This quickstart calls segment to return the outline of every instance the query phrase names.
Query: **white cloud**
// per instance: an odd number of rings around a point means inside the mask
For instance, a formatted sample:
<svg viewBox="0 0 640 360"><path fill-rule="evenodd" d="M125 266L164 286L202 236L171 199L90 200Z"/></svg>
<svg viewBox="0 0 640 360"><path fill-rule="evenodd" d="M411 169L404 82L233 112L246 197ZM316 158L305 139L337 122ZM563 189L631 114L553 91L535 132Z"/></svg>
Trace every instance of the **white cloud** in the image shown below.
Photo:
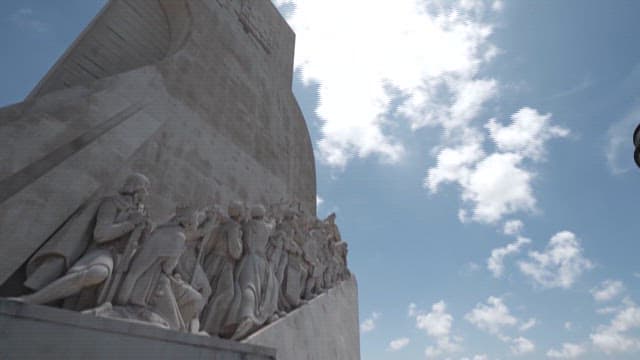
<svg viewBox="0 0 640 360"><path fill-rule="evenodd" d="M627 334L631 330L640 328L640 308L629 299L625 299L622 306L608 325L603 325L598 327L595 332L590 335L593 344L598 348L607 354L634 352L640 350L640 339Z"/></svg>
<svg viewBox="0 0 640 360"><path fill-rule="evenodd" d="M21 8L16 11L9 16L10 21L15 25L24 30L34 31L39 33L43 33L49 31L49 26L42 21L35 18L33 10L30 8Z"/></svg>
<svg viewBox="0 0 640 360"><path fill-rule="evenodd" d="M379 318L381 314L376 312L373 312L370 317L364 320L360 325L360 332L365 333L373 331L376 327L376 322Z"/></svg>
<svg viewBox="0 0 640 360"><path fill-rule="evenodd" d="M414 129L428 125L440 125L449 129L464 125L478 114L485 102L495 95L497 88L496 80L477 77L480 67L498 51L488 41L493 29L489 19L493 11L499 10L500 6L477 0L471 7L468 0L454 1L445 5L438 2L428 5L420 0L396 0L391 7L387 3L362 0L343 1L335 0L318 1L310 0L274 0L275 5L296 7L285 14L297 37L295 64L306 84L315 83L319 85L319 103L316 112L320 119L322 139L318 143L319 161L337 167L344 167L354 157L376 156L387 162L399 161L406 150L390 129L397 125L388 116L392 111L392 102L399 106L399 111ZM381 27L380 19L385 19L385 24Z"/></svg>
<svg viewBox="0 0 640 360"><path fill-rule="evenodd" d="M452 182L457 181L463 183L467 183L473 170L470 166L485 156L484 151L480 143L473 143L455 148L444 148L437 156L437 166L429 170L428 174L425 180L425 186L432 192L437 192L438 188L441 183Z"/></svg>
<svg viewBox="0 0 640 360"><path fill-rule="evenodd" d="M411 317L416 317L418 314L417 309L417 305L414 303L410 303L408 307L408 316Z"/></svg>
<svg viewBox="0 0 640 360"><path fill-rule="evenodd" d="M596 309L596 313L600 315L607 315L615 313L619 311L620 309L619 307L613 306L607 306L609 307L605 307Z"/></svg>
<svg viewBox="0 0 640 360"><path fill-rule="evenodd" d="M465 319L480 329L495 335L502 335L502 329L506 327L510 327L517 324L518 320L510 314L508 307L503 302L501 298L490 296L487 301L487 305L479 302L473 310L465 315Z"/></svg>
<svg viewBox="0 0 640 360"><path fill-rule="evenodd" d="M551 114L541 115L534 109L524 107L512 115L512 124L505 126L492 119L484 126L498 151L487 152L484 147L484 136L475 128L466 128L459 136L458 142L465 145L450 145L439 149L436 166L429 169L425 181L425 186L433 193L437 192L441 183L457 183L462 189L462 199L467 206L459 211L459 217L462 222L472 220L484 223L495 223L507 215L522 211L531 212L536 209L536 199L533 193L532 184L535 174L530 166L545 159L546 144L550 139L566 137L570 130L551 124ZM516 228L505 231L517 231ZM519 223L512 223L513 227Z"/></svg>
<svg viewBox="0 0 640 360"><path fill-rule="evenodd" d="M491 255L487 261L487 267L492 273L494 277L498 278L502 276L504 271L504 258L509 255L519 253L522 247L531 243L531 240L523 237L518 237L517 241L508 245L504 247L498 248L492 250Z"/></svg>
<svg viewBox="0 0 640 360"><path fill-rule="evenodd" d="M460 344L462 340L460 337L450 335L453 321L453 316L446 312L446 304L443 300L432 305L431 311L427 313L423 311L417 311L414 306L413 310L415 315L417 328L425 331L427 335L435 341L435 344L427 347L425 352L426 358L436 358L442 355L451 354L460 351L462 348Z"/></svg>
<svg viewBox="0 0 640 360"><path fill-rule="evenodd" d="M537 320L534 318L530 318L530 319L520 325L519 330L519 331L523 332L528 330L532 328L537 324Z"/></svg>
<svg viewBox="0 0 640 360"><path fill-rule="evenodd" d="M319 207L324 203L324 199L321 197L317 195L316 197L316 201L317 207Z"/></svg>
<svg viewBox="0 0 640 360"><path fill-rule="evenodd" d="M465 264L464 264L459 271L459 275L462 276L466 277L470 276L481 269L480 265L474 262L469 262Z"/></svg>
<svg viewBox="0 0 640 360"><path fill-rule="evenodd" d="M594 288L590 291L595 300L599 302L604 302L609 301L615 298L619 295L624 291L624 286L621 281L605 280L599 286Z"/></svg>
<svg viewBox="0 0 640 360"><path fill-rule="evenodd" d="M515 355L521 355L535 351L535 346L532 341L526 338L522 337L517 338L511 339L511 344L510 348L511 352Z"/></svg>
<svg viewBox="0 0 640 360"><path fill-rule="evenodd" d="M514 220L510 220L506 222L505 223L503 227L503 233L506 235L517 235L521 233L522 229L524 226L523 222L520 220L516 219Z"/></svg>
<svg viewBox="0 0 640 360"><path fill-rule="evenodd" d="M446 312L446 304L443 300L432 305L432 311L426 314L418 314L416 317L416 326L418 329L425 330L428 335L436 338L450 335L453 320L452 316Z"/></svg>
<svg viewBox="0 0 640 360"><path fill-rule="evenodd" d="M463 200L474 204L473 219L480 222L493 223L500 220L502 216L519 211L530 211L534 209L536 204L531 187L532 174L519 166L523 158L519 155L511 153L493 153L478 163L465 186L462 196Z"/></svg>
<svg viewBox="0 0 640 360"><path fill-rule="evenodd" d="M512 122L509 126L504 126L492 118L485 127L489 130L490 135L496 146L500 151L516 153L526 158L530 158L537 161L543 159L545 155L545 145L548 140L555 138L560 138L568 136L570 132L565 128L550 125L551 118L551 114L542 115L535 109L524 107L511 116Z"/></svg>
<svg viewBox="0 0 640 360"><path fill-rule="evenodd" d="M410 343L410 339L408 338L401 338L393 340L389 343L388 350L393 351L397 351L405 347Z"/></svg>
<svg viewBox="0 0 640 360"><path fill-rule="evenodd" d="M574 234L568 231L563 231L554 235L551 239L543 252L539 252L535 251L529 252L529 261L519 261L519 267L522 273L534 280L539 285L549 288L557 287L564 288L570 288L577 279L584 271L593 268L592 264L584 255L579 241Z"/></svg>
<svg viewBox="0 0 640 360"><path fill-rule="evenodd" d="M584 346L582 345L570 343L563 343L562 348L558 350L554 349L551 349L546 353L547 357L557 359L574 359L579 357L583 355L586 351Z"/></svg>
<svg viewBox="0 0 640 360"><path fill-rule="evenodd" d="M488 360L488 356L484 354L480 354L478 355L474 355L472 358L466 357L461 358L460 360Z"/></svg>
<svg viewBox="0 0 640 360"><path fill-rule="evenodd" d="M571 330L573 327L573 326L572 322L568 321L567 320L564 324L564 328L567 330Z"/></svg>

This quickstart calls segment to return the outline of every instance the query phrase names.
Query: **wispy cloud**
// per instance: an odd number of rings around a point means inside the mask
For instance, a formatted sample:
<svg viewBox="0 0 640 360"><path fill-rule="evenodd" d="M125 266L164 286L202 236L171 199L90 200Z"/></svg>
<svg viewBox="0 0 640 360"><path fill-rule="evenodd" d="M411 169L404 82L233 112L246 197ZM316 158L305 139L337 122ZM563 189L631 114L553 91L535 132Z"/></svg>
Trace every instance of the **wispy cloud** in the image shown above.
<svg viewBox="0 0 640 360"><path fill-rule="evenodd" d="M607 131L606 138L605 154L608 167L612 174L617 175L625 173L634 167L633 156L634 147L631 138L634 130L637 125L640 118L640 104L634 108L626 115L612 124Z"/></svg>
<svg viewBox="0 0 640 360"><path fill-rule="evenodd" d="M527 331L537 325L537 320L534 318L530 318L530 319L520 325L519 330L519 331L523 332Z"/></svg>
<svg viewBox="0 0 640 360"><path fill-rule="evenodd" d="M13 13L9 16L9 20L16 26L23 30L34 31L34 32L43 33L47 32L49 30L49 26L44 22L40 20L35 17L34 12L31 8L20 8Z"/></svg>
<svg viewBox="0 0 640 360"><path fill-rule="evenodd" d="M590 291L595 300L599 302L604 302L609 301L615 298L621 294L624 290L624 285L621 281L605 280L598 286L594 288Z"/></svg>
<svg viewBox="0 0 640 360"><path fill-rule="evenodd" d="M551 95L548 99L557 99L566 97L574 95L579 93L590 88L594 83L594 82L590 76L585 76L581 81L570 87L564 90L559 91Z"/></svg>
<svg viewBox="0 0 640 360"><path fill-rule="evenodd" d="M400 338L393 340L389 343L388 350L391 351L397 351L405 347L410 343L410 339L408 338Z"/></svg>
<svg viewBox="0 0 640 360"><path fill-rule="evenodd" d="M585 345L576 344L572 343L563 343L561 349L551 349L546 353L547 357L554 359L574 359L579 357L586 353Z"/></svg>
<svg viewBox="0 0 640 360"><path fill-rule="evenodd" d="M363 333L371 332L375 329L377 324L376 323L379 318L381 314L377 312L373 312L371 315L360 324L360 331Z"/></svg>

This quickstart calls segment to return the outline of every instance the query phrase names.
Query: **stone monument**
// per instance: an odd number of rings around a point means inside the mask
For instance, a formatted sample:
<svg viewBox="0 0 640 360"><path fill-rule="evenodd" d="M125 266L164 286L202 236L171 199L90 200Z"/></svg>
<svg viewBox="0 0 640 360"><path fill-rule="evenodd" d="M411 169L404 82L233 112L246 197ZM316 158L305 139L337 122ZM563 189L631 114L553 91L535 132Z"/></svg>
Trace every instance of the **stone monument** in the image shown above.
<svg viewBox="0 0 640 360"><path fill-rule="evenodd" d="M291 91L294 34L269 0L110 0L23 102L0 109L0 281L0 358L15 356L45 358L162 358L189 357L231 359L359 359L357 285L347 266L347 244L341 239L334 214L323 220L315 218L315 161L307 127Z"/></svg>

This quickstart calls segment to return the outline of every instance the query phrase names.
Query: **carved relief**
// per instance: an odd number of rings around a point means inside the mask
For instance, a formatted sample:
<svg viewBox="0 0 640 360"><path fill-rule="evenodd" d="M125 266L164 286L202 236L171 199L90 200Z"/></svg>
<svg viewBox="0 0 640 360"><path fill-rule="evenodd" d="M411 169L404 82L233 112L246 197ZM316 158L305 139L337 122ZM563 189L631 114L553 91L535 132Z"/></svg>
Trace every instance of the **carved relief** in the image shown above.
<svg viewBox="0 0 640 360"><path fill-rule="evenodd" d="M232 202L225 213L215 205L209 208L178 207L171 220L157 226L149 221L144 201L150 186L149 180L142 174L133 174L126 179L118 194L84 206L33 256L28 265L26 286L34 291L12 300L37 304L48 304L61 299L63 307L101 316L127 321L140 322L184 332L235 339L241 339L351 276L346 263L347 245L341 239L333 213L325 220L316 219L289 205L271 206L268 214L263 205L252 206L246 218L242 215L246 212L242 203Z"/></svg>

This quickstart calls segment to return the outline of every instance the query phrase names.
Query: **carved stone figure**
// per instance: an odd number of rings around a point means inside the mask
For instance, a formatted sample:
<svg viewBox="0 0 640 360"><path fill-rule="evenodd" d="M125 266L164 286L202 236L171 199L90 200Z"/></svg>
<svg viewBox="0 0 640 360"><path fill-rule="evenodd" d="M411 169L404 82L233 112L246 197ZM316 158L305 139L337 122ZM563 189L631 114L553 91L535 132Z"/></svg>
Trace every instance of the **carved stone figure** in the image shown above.
<svg viewBox="0 0 640 360"><path fill-rule="evenodd" d="M283 211L282 219L278 219L276 227L273 234L269 237L269 244L267 250L267 257L278 282L279 294L278 304L279 316L292 309L292 303L286 296L286 272L289 261L289 252L301 251L293 241L295 230L293 222L296 213L290 209ZM296 299L293 303L298 305L299 299Z"/></svg>
<svg viewBox="0 0 640 360"><path fill-rule="evenodd" d="M148 219L144 203L150 184L145 175L133 174L127 178L117 195L86 203L28 263L26 284L36 292L13 299L24 302L42 304L64 299L65 307L100 316L135 322L141 322L180 331L237 339L242 339L265 324L304 304L327 289L350 276L347 266L347 244L342 241L333 213L322 221L295 208L294 204L272 206L272 212L267 215L263 205L251 207L248 218L243 220L244 205L237 201L230 204L225 215L215 206L204 211L189 207L179 207L171 220L155 228Z"/></svg>
<svg viewBox="0 0 640 360"><path fill-rule="evenodd" d="M239 339L244 337L261 326L276 315L278 296L278 283L266 257L266 249L269 237L272 230L271 224L264 221L265 211L264 206L256 206L251 209L251 219L242 225L244 254L237 266L235 274L235 279L239 291L236 296L239 301L239 308L234 321L238 325L231 339Z"/></svg>
<svg viewBox="0 0 640 360"><path fill-rule="evenodd" d="M212 236L204 250L204 270L212 291L212 295L202 315L203 329L213 336L223 336L227 337L231 335L224 327L228 314L233 311L233 301L236 292L234 278L234 270L236 263L242 256L243 251L242 240L242 230L240 222L242 216L243 206L240 202L232 202L228 208L228 217L223 219L221 224L208 235Z"/></svg>
<svg viewBox="0 0 640 360"><path fill-rule="evenodd" d="M300 244L303 242L302 238L304 234L298 219L296 219L297 213L291 210L288 216L283 219L282 227L286 235L282 238L287 261L286 262L281 288L283 300L284 309L288 311L299 306L303 303L302 298L308 274L304 258L303 250Z"/></svg>
<svg viewBox="0 0 640 360"><path fill-rule="evenodd" d="M189 278L183 278L184 274L177 270L184 253L188 249L187 238L197 238L198 212L189 208L178 208L175 217L165 224L161 225L150 234L132 260L130 268L117 294L115 303L124 307L137 306L144 312L151 313L164 320L171 329L197 333L199 326L193 324L204 304L208 295L204 295L190 284L190 278L198 272L194 271ZM121 309L119 314L113 315L108 312L100 315L112 317L125 317ZM147 314L142 320L152 321Z"/></svg>
<svg viewBox="0 0 640 360"><path fill-rule="evenodd" d="M321 263L320 254L321 249L320 248L324 235L325 235L319 221L315 221L307 234L305 243L303 248L309 271L305 286L305 290L303 296L304 299L310 299L321 292L320 286L322 273L324 273L325 265Z"/></svg>
<svg viewBox="0 0 640 360"><path fill-rule="evenodd" d="M149 180L143 174L132 174L127 179L117 195L105 198L98 204L86 204L29 262L27 269L27 281L24 285L38 291L15 299L29 303L42 304L76 295L75 301L68 301L67 306L79 309L90 308L110 300L114 293L112 289L118 285L114 275L120 275L124 272L135 250L144 230L149 228L143 201L147 194L150 186Z"/></svg>

